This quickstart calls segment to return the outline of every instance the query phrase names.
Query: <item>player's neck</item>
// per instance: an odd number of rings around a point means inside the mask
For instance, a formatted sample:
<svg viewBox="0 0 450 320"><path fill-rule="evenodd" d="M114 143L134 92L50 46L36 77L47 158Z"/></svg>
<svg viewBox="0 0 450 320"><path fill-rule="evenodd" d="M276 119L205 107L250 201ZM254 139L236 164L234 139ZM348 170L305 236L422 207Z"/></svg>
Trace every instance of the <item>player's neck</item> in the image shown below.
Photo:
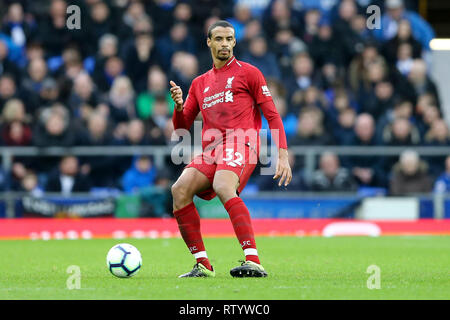
<svg viewBox="0 0 450 320"><path fill-rule="evenodd" d="M224 66L230 61L233 59L234 55L231 55L230 58L224 61L225 60L216 59L218 58L213 58L213 62L214 66L216 69L220 69Z"/></svg>

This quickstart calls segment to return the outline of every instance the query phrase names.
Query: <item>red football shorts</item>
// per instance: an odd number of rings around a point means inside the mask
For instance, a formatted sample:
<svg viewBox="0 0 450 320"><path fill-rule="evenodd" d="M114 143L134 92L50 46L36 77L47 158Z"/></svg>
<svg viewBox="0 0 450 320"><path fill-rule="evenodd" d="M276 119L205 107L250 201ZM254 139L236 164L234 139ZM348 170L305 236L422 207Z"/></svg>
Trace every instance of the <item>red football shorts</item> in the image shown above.
<svg viewBox="0 0 450 320"><path fill-rule="evenodd" d="M228 170L234 172L239 178L239 185L237 189L238 194L243 190L257 164L257 150L248 143L239 143L235 142L230 144L220 144L219 146L212 148L205 148L202 154L195 157L185 168L193 167L203 173L208 179L211 185L211 187L197 194L201 198L207 200L213 199L216 195L212 187L214 178L216 171L223 170Z"/></svg>

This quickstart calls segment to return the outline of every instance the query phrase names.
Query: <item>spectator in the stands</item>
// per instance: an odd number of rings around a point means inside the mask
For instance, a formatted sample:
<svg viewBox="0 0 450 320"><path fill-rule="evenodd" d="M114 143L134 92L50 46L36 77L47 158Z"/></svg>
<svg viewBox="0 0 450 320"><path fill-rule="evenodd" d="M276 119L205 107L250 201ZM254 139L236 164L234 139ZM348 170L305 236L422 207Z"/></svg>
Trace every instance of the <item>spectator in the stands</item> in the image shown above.
<svg viewBox="0 0 450 320"><path fill-rule="evenodd" d="M66 107L60 104L56 104L46 108L40 112L40 115L33 133L33 138L35 146L44 147L56 146L67 147L74 145L77 133L72 130L70 113Z"/></svg>
<svg viewBox="0 0 450 320"><path fill-rule="evenodd" d="M327 62L331 61L337 64L342 64L341 52L339 49L339 42L329 21L325 20L321 20L319 26L317 34L313 38L310 44L308 45L310 53L315 62L317 67L320 68Z"/></svg>
<svg viewBox="0 0 450 320"><path fill-rule="evenodd" d="M342 157L346 167L351 168L353 176L360 184L368 186L378 186L384 182L381 170L381 158L370 155L371 156L358 156ZM370 114L362 113L356 118L354 129L355 134L351 145L368 147L377 145L375 134L375 123L373 118Z"/></svg>
<svg viewBox="0 0 450 320"><path fill-rule="evenodd" d="M119 76L113 82L108 94L108 103L110 107L110 114L112 118L115 122L120 122L127 121L135 117L135 92L132 84L129 78L125 76Z"/></svg>
<svg viewBox="0 0 450 320"><path fill-rule="evenodd" d="M398 30L396 36L388 41L383 45L383 51L386 58L389 63L393 65L397 60L398 54L398 50L399 46L406 43L411 46L411 50L412 58L415 59L420 58L422 54L422 47L420 43L413 37L410 22L406 19L401 19L398 24Z"/></svg>
<svg viewBox="0 0 450 320"><path fill-rule="evenodd" d="M27 74L22 83L22 89L26 95L32 96L36 100L38 100L40 89L41 91L42 84L48 72L47 65L43 59L38 58L31 61L30 62L27 68Z"/></svg>
<svg viewBox="0 0 450 320"><path fill-rule="evenodd" d="M29 122L30 118L26 115L24 106L22 101L18 99L12 99L7 101L2 111L1 122L1 140L3 145L10 146L26 146L31 144L32 138L32 131Z"/></svg>
<svg viewBox="0 0 450 320"><path fill-rule="evenodd" d="M9 6L6 14L3 19L2 32L10 37L16 46L24 49L26 42L30 40L36 33L34 21L30 21L30 18L26 19L24 13L22 4L19 2L12 2Z"/></svg>
<svg viewBox="0 0 450 320"><path fill-rule="evenodd" d="M96 84L98 89L103 93L109 91L115 79L120 76L124 74L125 70L124 62L120 57L116 56L111 56L106 59L102 69L97 71L93 76Z"/></svg>
<svg viewBox="0 0 450 320"><path fill-rule="evenodd" d="M329 145L333 143L332 138L329 134L325 129L323 125L323 114L318 108L314 107L305 108L300 112L296 135L292 136L289 140L289 145Z"/></svg>
<svg viewBox="0 0 450 320"><path fill-rule="evenodd" d="M418 145L420 142L420 134L417 128L410 123L409 119L399 117L395 118L391 124L386 126L383 131L383 145L400 146L409 146Z"/></svg>
<svg viewBox="0 0 450 320"><path fill-rule="evenodd" d="M420 117L418 123L422 136L423 138L425 135L430 129L433 123L441 118L441 115L438 108L434 105L428 105L424 107L421 119Z"/></svg>
<svg viewBox="0 0 450 320"><path fill-rule="evenodd" d="M382 79L384 80L379 81L374 84L374 90L372 91L370 96L366 96L365 99L362 99L361 111L366 112L370 114L374 117L377 122L386 112L390 112L394 107L395 99L395 90L391 82L386 79Z"/></svg>
<svg viewBox="0 0 450 320"><path fill-rule="evenodd" d="M253 65L259 69L263 74L267 78L274 78L280 81L281 75L280 70L279 70L275 55L269 51L266 39L262 36L257 36L251 40L249 45L248 52L244 53L241 59Z"/></svg>
<svg viewBox="0 0 450 320"><path fill-rule="evenodd" d="M188 92L191 83L193 79L197 76L198 72L198 61L195 55L190 54L185 52L176 52L172 57L172 62L169 77L171 79L179 86L182 88L183 92Z"/></svg>
<svg viewBox="0 0 450 320"><path fill-rule="evenodd" d="M434 185L434 191L443 193L446 192L450 192L450 155L445 158L445 170L437 179Z"/></svg>
<svg viewBox="0 0 450 320"><path fill-rule="evenodd" d="M119 41L117 36L113 34L103 34L99 39L98 46L98 50L96 53L94 60L94 67L92 73L93 79L100 79L103 75L105 64L109 57L110 58L118 55L119 51L118 45Z"/></svg>
<svg viewBox="0 0 450 320"><path fill-rule="evenodd" d="M283 122L285 133L288 140L295 135L297 130L297 126L298 120L294 113L288 112L286 100L282 97L278 96L273 96L273 100L277 110ZM262 129L266 130L269 137L271 137L270 129L267 120L264 118L262 121Z"/></svg>
<svg viewBox="0 0 450 320"><path fill-rule="evenodd" d="M303 91L316 84L317 80L314 76L314 63L308 53L298 53L292 60L292 69L293 75L286 84L289 92L289 97L291 97L298 91Z"/></svg>
<svg viewBox="0 0 450 320"><path fill-rule="evenodd" d="M410 93L410 99L416 102L418 96L425 93L429 93L433 94L436 98L438 107L440 106L439 99L437 99L438 95L437 88L435 84L427 74L427 66L424 60L420 59L415 59L412 64L410 71L407 77L410 88L408 88Z"/></svg>
<svg viewBox="0 0 450 320"><path fill-rule="evenodd" d="M426 162L422 161L416 151L412 150L405 150L400 156L399 161L392 169L392 178L390 182L390 195L396 196L405 195L411 193L424 193L432 191L432 180L428 173L428 166Z"/></svg>
<svg viewBox="0 0 450 320"><path fill-rule="evenodd" d="M352 191L356 189L356 183L348 170L348 169L341 167L339 159L337 155L331 152L326 152L321 155L319 163L319 169L314 172L310 185L310 189L314 191Z"/></svg>
<svg viewBox="0 0 450 320"><path fill-rule="evenodd" d="M13 190L16 191L21 192L25 192L35 197L39 197L43 195L44 190L43 189L39 184L38 178L36 174L31 170L28 170L20 181L20 182L15 189L13 186Z"/></svg>
<svg viewBox="0 0 450 320"><path fill-rule="evenodd" d="M386 41L395 37L398 31L400 21L404 19L408 20L410 23L413 37L419 41L424 49L429 50L429 43L435 36L434 32L430 24L417 13L409 10L406 10L404 6L403 0L386 0L385 5L387 12L382 15L381 22L381 28L374 30L374 34L379 40Z"/></svg>
<svg viewBox="0 0 450 320"><path fill-rule="evenodd" d="M89 105L93 107L97 106L101 101L100 96L96 89L91 77L85 71L75 77L73 85L70 96L69 95L68 106L70 107L72 114L76 117L81 117L82 110L81 109L83 105Z"/></svg>
<svg viewBox="0 0 450 320"><path fill-rule="evenodd" d="M4 40L0 39L0 76L4 76L2 75L8 74L12 75L15 81L19 81L21 77L21 71L14 62L13 62L8 58L9 52L8 46Z"/></svg>
<svg viewBox="0 0 450 320"><path fill-rule="evenodd" d="M157 47L160 53L162 67L166 70L170 70L170 66L172 58L175 52L181 51L193 54L197 53L196 52L196 44L194 38L189 34L189 30L187 26L183 22L178 22L173 25L170 30L169 33L157 41Z"/></svg>
<svg viewBox="0 0 450 320"><path fill-rule="evenodd" d="M263 25L265 32L270 39L274 39L279 31L284 30L290 30L295 36L300 36L299 31L302 30L302 23L300 17L296 13L296 11L291 9L289 2L284 0L274 0L268 8L270 14L263 16Z"/></svg>
<svg viewBox="0 0 450 320"><path fill-rule="evenodd" d="M13 77L12 76L7 74L3 74L0 78L0 110L3 109L4 104L10 99L14 97L17 97L17 91L16 84Z"/></svg>
<svg viewBox="0 0 450 320"><path fill-rule="evenodd" d="M91 187L91 183L90 179L86 176L80 173L78 159L74 156L69 155L63 157L60 162L58 170L50 174L47 182L45 188L45 192L55 192L60 193L65 196L69 196L71 194L75 192L89 192Z"/></svg>
<svg viewBox="0 0 450 320"><path fill-rule="evenodd" d="M149 33L142 33L136 35L134 43L128 49L124 54L125 56L126 74L130 77L137 92L145 91L148 71L151 66L160 65L160 59L158 51L156 49L153 36Z"/></svg>
<svg viewBox="0 0 450 320"><path fill-rule="evenodd" d="M356 119L356 111L352 108L346 108L340 112L339 111L338 118L338 122L335 128L334 135L336 139L337 144L342 145L349 145L353 142L354 134L354 126Z"/></svg>
<svg viewBox="0 0 450 320"><path fill-rule="evenodd" d="M156 177L157 172L151 160L148 156L140 156L135 158L132 165L125 173L122 178L122 187L125 192L131 193L139 191L139 189L151 186L154 182Z"/></svg>
<svg viewBox="0 0 450 320"><path fill-rule="evenodd" d="M110 9L106 3L102 1L98 1L90 5L89 11L90 21L88 29L89 35L89 44L93 43L93 47L89 49L94 53L98 51L97 45L100 39L104 34L108 34L114 31L114 21L111 15Z"/></svg>
<svg viewBox="0 0 450 320"><path fill-rule="evenodd" d="M147 119L152 115L156 99L163 98L167 101L168 111L169 114L172 114L174 109L174 103L170 96L170 92L168 89L168 80L166 74L158 67L153 67L148 70L147 90L140 93L137 98L136 104L137 114L139 118L143 119Z"/></svg>
<svg viewBox="0 0 450 320"><path fill-rule="evenodd" d="M244 36L246 24L250 21L251 17L251 12L249 6L244 4L236 3L234 6L234 14L232 18L227 19L233 26L235 30L235 37L237 42L241 41Z"/></svg>

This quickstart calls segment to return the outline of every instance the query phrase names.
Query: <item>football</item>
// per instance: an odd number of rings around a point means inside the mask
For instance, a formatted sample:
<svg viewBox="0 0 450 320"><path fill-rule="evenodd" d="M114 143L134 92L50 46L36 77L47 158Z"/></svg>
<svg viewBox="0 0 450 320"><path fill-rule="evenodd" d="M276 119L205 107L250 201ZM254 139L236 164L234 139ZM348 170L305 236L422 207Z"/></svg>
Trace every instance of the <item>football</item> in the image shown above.
<svg viewBox="0 0 450 320"><path fill-rule="evenodd" d="M130 278L138 273L142 265L142 260L141 255L137 248L132 245L126 243L122 243L114 246L110 249L108 253L106 258L107 266L110 272L115 276L121 278Z"/></svg>

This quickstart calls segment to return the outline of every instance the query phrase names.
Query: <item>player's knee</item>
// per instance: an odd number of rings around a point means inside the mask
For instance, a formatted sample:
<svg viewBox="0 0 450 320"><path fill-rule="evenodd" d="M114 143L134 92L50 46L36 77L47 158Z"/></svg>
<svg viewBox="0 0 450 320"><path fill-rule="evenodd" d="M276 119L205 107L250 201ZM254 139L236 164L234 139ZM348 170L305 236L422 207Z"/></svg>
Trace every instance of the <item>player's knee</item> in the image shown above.
<svg viewBox="0 0 450 320"><path fill-rule="evenodd" d="M187 185L178 181L174 183L171 188L172 198L173 196L174 201L178 201L183 202L189 200L189 189Z"/></svg>
<svg viewBox="0 0 450 320"><path fill-rule="evenodd" d="M213 188L215 192L219 197L222 201L226 201L231 198L236 196L236 191L234 187L228 184L221 181L214 181L213 186Z"/></svg>

